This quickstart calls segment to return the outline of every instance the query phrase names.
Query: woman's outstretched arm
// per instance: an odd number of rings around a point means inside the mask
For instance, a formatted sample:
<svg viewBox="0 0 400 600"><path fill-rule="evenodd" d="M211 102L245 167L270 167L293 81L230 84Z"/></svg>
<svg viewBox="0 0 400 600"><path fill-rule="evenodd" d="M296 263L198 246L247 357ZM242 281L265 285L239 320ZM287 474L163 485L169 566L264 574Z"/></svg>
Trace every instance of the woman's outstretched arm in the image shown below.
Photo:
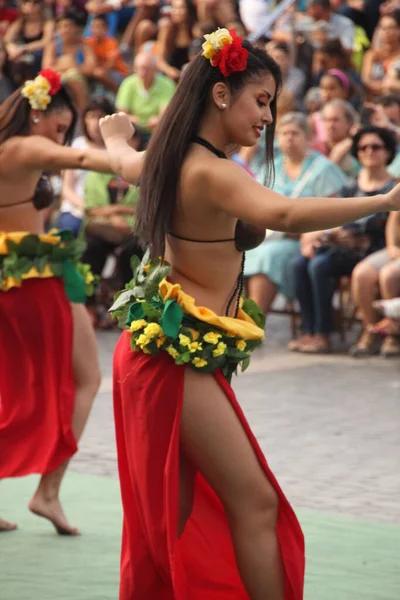
<svg viewBox="0 0 400 600"><path fill-rule="evenodd" d="M368 197L348 198L306 198L296 199L288 198L269 189L258 183L239 166L230 161L212 160L197 165L192 175L191 184L204 201L205 197L216 208L256 226L284 232L299 233L332 228L378 212L400 210L400 184L387 194Z"/></svg>
<svg viewBox="0 0 400 600"><path fill-rule="evenodd" d="M142 170L145 153L135 151L130 144L135 132L134 127L128 115L121 112L116 114L102 118L100 121L100 128L103 139L107 149L112 169L126 181L133 184L137 184Z"/></svg>

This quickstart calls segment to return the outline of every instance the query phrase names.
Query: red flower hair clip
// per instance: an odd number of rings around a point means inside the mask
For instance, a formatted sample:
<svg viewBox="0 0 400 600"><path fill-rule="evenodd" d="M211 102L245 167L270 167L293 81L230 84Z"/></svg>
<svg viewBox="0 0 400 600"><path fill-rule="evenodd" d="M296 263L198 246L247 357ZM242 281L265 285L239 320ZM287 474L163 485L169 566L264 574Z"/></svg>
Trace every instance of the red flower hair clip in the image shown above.
<svg viewBox="0 0 400 600"><path fill-rule="evenodd" d="M212 33L204 36L206 40L202 46L203 50L202 54L205 58L209 59L213 67L219 68L225 78L235 72L241 72L245 70L247 66L248 54L248 50L242 47L243 38L238 37L234 30L229 30L225 29L219 29Z"/></svg>

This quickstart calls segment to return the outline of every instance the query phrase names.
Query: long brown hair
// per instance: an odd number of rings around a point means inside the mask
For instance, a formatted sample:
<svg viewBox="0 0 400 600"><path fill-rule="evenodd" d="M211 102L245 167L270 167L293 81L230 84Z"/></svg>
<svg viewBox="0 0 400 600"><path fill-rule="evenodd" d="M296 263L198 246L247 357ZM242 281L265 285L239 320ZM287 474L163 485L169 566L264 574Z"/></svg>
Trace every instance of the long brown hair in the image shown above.
<svg viewBox="0 0 400 600"><path fill-rule="evenodd" d="M181 168L190 144L197 132L202 117L205 112L212 88L218 82L224 82L229 88L233 96L237 95L248 82L267 73L271 74L276 84L277 92L281 85L281 73L277 64L263 49L255 47L245 40L242 45L249 51L246 71L236 72L225 78L218 68L212 67L209 61L200 54L186 67L181 80L173 97L162 117L160 123L149 144L140 181L140 195L136 213L135 228L143 243L150 246L152 256L163 256L165 248L165 235L170 229L173 217ZM272 123L266 130L266 157L268 181L273 178L273 143L276 115L276 96L271 103Z"/></svg>
<svg viewBox="0 0 400 600"><path fill-rule="evenodd" d="M31 108L28 99L21 95L22 86L20 87L3 102L0 106L0 144L14 136L27 135L30 127L30 118ZM63 85L60 90L52 96L51 101L46 110L46 115L54 111L68 109L72 115L72 122L65 135L65 143L69 144L72 140L77 119L77 112L70 96L66 88Z"/></svg>

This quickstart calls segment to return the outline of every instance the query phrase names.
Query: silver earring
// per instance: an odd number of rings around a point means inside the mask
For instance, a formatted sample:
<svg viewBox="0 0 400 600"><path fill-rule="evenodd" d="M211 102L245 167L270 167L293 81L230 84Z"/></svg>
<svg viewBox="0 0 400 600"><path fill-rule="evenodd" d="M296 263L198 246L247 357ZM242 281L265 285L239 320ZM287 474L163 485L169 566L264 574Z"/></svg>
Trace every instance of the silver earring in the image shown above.
<svg viewBox="0 0 400 600"><path fill-rule="evenodd" d="M224 102L222 105L221 103L221 109L223 110L227 108L227 106Z"/></svg>
<svg viewBox="0 0 400 600"><path fill-rule="evenodd" d="M32 120L34 124L38 124L40 120L38 117L34 117Z"/></svg>

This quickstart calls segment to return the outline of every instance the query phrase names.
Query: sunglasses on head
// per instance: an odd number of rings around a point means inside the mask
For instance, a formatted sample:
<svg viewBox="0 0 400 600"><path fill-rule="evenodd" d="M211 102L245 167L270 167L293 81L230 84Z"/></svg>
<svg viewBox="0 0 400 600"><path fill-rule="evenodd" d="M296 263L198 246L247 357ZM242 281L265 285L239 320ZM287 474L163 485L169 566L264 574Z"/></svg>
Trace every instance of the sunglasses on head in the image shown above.
<svg viewBox="0 0 400 600"><path fill-rule="evenodd" d="M359 146L358 147L358 152L364 152L369 149L370 149L374 152L378 151L385 148L385 146L384 145L376 144L367 144Z"/></svg>

